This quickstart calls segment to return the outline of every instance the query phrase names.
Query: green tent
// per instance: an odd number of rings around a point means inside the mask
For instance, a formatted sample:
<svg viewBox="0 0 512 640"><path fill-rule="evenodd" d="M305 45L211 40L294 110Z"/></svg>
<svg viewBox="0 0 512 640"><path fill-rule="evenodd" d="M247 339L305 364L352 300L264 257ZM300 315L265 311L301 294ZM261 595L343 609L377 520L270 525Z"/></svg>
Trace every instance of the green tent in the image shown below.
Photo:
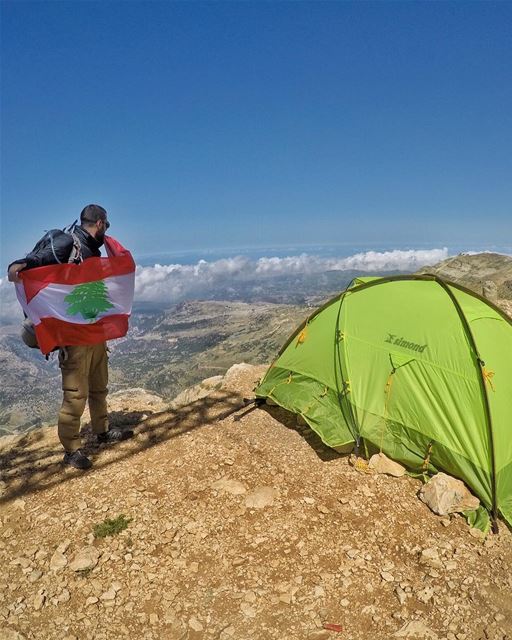
<svg viewBox="0 0 512 640"><path fill-rule="evenodd" d="M496 306L473 292L433 275L359 278L346 290L313 313L288 340L256 390L257 397L270 398L286 409L301 415L327 445L339 450L363 443L381 451L414 471L434 473L441 470L461 479L469 486L495 518L500 514L512 525L512 321Z"/></svg>

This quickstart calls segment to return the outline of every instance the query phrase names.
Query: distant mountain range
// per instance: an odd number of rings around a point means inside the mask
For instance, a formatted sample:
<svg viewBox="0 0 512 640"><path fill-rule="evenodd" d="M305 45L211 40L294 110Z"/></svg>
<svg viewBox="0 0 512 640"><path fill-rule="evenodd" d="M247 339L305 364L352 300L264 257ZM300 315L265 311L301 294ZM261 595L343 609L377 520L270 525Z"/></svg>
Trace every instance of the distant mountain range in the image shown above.
<svg viewBox="0 0 512 640"><path fill-rule="evenodd" d="M292 331L312 310L337 292L344 289L358 272L330 271L320 274L281 276L267 280L263 286L252 283L239 283L210 291L207 300L182 302L176 305L145 303L135 305L128 336L110 344L110 391L118 391L135 387L142 387L169 400L186 388L208 377L223 373L234 363L244 361L251 364L270 362ZM44 424L55 423L61 399L60 375L55 357L45 360L38 351L28 349L19 338L19 325L0 325L0 366L3 372L4 383L0 392L0 435L27 430ZM461 254L433 266L421 269L420 273L434 273L489 296L512 316L512 258L499 254L486 253L473 255Z"/></svg>

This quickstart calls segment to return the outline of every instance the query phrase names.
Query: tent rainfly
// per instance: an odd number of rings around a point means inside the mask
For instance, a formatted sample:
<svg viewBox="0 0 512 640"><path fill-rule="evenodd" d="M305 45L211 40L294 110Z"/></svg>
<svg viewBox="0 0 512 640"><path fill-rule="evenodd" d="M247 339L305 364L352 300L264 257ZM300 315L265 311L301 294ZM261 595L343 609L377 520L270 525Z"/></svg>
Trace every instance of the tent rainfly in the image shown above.
<svg viewBox="0 0 512 640"><path fill-rule="evenodd" d="M442 470L463 480L491 513L494 524L499 514L512 526L512 322L505 313L484 298L461 286L432 275L412 275L357 279L344 291L313 313L287 341L256 390L256 397L271 399L284 408L301 415L328 447L348 450L365 442L413 470L433 473Z"/></svg>

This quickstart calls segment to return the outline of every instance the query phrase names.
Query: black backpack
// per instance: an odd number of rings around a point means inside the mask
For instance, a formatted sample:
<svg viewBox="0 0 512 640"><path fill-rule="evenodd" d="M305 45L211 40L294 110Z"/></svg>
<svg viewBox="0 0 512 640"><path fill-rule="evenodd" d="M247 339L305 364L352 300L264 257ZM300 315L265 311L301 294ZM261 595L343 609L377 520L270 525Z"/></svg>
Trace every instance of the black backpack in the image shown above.
<svg viewBox="0 0 512 640"><path fill-rule="evenodd" d="M59 259L55 245L55 240L64 235L70 235L73 240L73 247L66 263L73 263L78 264L82 262L81 244L74 231L77 221L63 230L55 229L46 232L44 236L36 243L31 253L41 252L50 248L56 263L62 264L64 262ZM21 337L23 341L28 347L38 349L39 347L33 323L31 322L29 318L25 318L22 324Z"/></svg>

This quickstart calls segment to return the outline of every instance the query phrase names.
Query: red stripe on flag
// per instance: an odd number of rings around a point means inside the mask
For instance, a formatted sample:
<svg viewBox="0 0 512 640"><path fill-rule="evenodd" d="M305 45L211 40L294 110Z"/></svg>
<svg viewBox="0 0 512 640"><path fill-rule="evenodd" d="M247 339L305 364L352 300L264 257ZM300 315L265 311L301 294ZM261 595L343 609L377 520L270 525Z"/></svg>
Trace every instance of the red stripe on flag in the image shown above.
<svg viewBox="0 0 512 640"><path fill-rule="evenodd" d="M121 256L129 253L128 250L123 247L117 240L110 236L104 236L104 242L105 248L107 252L108 257Z"/></svg>
<svg viewBox="0 0 512 640"><path fill-rule="evenodd" d="M36 334L41 352L45 354L50 353L54 348L59 346L90 345L100 343L104 341L122 337L127 333L129 316L125 314L118 314L104 317L93 324L85 324L71 323L53 317L43 318L39 324L35 326Z"/></svg>
<svg viewBox="0 0 512 640"><path fill-rule="evenodd" d="M128 253L124 255L108 258L89 258L80 264L62 264L39 267L21 272L20 276L24 286L26 297L28 302L40 291L50 284L75 285L116 276L126 275L135 271L135 264L131 255Z"/></svg>

